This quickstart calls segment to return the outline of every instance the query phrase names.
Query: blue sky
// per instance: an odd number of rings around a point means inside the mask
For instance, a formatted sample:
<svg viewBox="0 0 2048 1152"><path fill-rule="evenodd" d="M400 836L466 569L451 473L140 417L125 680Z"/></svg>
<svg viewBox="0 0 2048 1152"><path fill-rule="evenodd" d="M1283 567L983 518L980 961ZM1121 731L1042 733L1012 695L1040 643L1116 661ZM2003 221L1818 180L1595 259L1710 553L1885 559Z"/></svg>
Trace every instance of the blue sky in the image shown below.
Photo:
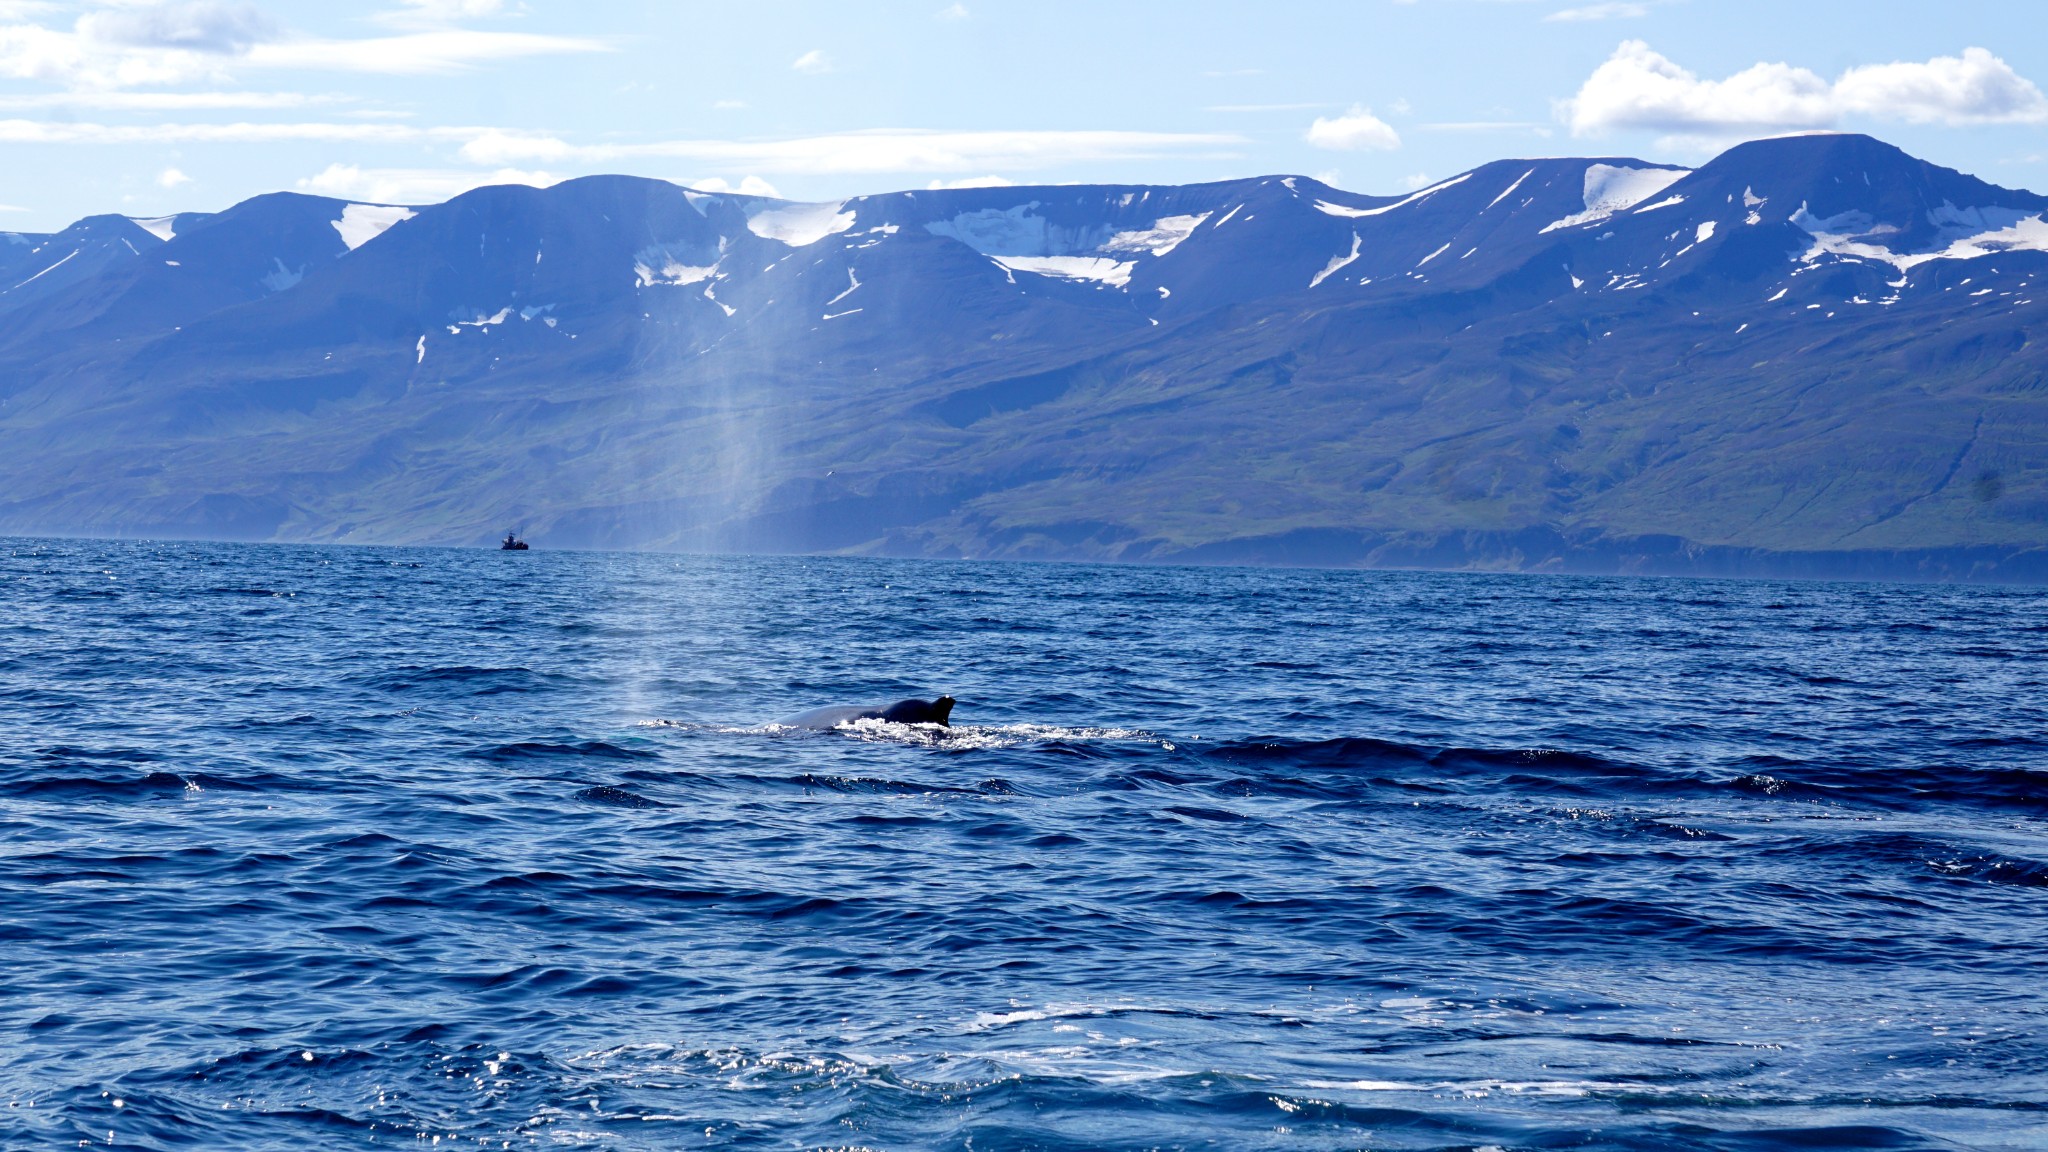
<svg viewBox="0 0 2048 1152"><path fill-rule="evenodd" d="M2009 185L2048 190L2048 10L2036 0L1988 0L1943 6L1935 20L1924 3L1713 0L1333 0L1290 2L983 0L840 3L710 0L395 0L357 5L228 0L0 0L0 230L53 230L86 213L210 210L280 188L385 202L435 202L476 184L619 172L810 199L959 182L1186 182L1273 173L1311 174L1356 191L1391 194L1502 156L1621 155L1692 163L1739 139L1801 129L1867 130L1926 158Z"/></svg>

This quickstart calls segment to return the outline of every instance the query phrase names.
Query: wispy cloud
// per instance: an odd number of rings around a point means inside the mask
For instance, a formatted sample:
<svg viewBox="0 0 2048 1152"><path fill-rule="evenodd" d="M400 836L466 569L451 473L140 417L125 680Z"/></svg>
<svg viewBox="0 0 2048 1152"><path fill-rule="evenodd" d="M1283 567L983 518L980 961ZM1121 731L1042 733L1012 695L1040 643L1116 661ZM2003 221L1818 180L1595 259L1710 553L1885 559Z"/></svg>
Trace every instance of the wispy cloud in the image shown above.
<svg viewBox="0 0 2048 1152"><path fill-rule="evenodd" d="M1316 110L1331 107L1329 103L1310 102L1302 103L1247 104L1208 106L1203 111L1221 113L1254 113Z"/></svg>
<svg viewBox="0 0 2048 1152"><path fill-rule="evenodd" d="M265 144L297 141L371 143L408 143L473 139L492 130L478 128L428 127L382 123L346 123L324 122L264 123L243 122L212 124L179 123L111 125L79 121L44 121L9 119L0 121L0 143L35 144L135 144L236 143Z"/></svg>
<svg viewBox="0 0 2048 1152"><path fill-rule="evenodd" d="M478 187L513 184L548 187L562 179L550 173L506 168L490 171L431 168L366 168L336 163L314 175L294 182L300 191L342 199L401 204L418 204L444 201Z"/></svg>
<svg viewBox="0 0 2048 1152"><path fill-rule="evenodd" d="M400 7L371 14L371 19L388 26L403 27L430 27L443 26L463 21L506 15L504 0L399 0Z"/></svg>
<svg viewBox="0 0 2048 1152"><path fill-rule="evenodd" d="M832 71L833 66L831 60L823 50L814 49L799 56L791 65L792 70L808 74L822 74Z"/></svg>
<svg viewBox="0 0 2048 1152"><path fill-rule="evenodd" d="M595 38L434 26L401 34L352 39L293 36L253 6L208 0L177 3L125 3L86 12L69 29L32 22L0 23L0 77L57 84L75 90L110 90L199 82L226 83L242 69L278 69L393 74L452 72L490 61L611 50L611 44Z"/></svg>
<svg viewBox="0 0 2048 1152"><path fill-rule="evenodd" d="M1615 19L1638 18L1648 15L1649 5L1645 3L1623 2L1605 2L1554 11L1543 18L1546 22L1591 22Z"/></svg>
<svg viewBox="0 0 2048 1152"><path fill-rule="evenodd" d="M125 112L281 109L353 103L356 98L343 95L269 91L132 92L112 91L71 91L22 95L0 96L0 110L26 110L59 107Z"/></svg>
<svg viewBox="0 0 2048 1152"><path fill-rule="evenodd" d="M679 182L696 191L719 194L734 193L743 195L781 198L781 194L774 185L756 175L747 175L735 184L723 178L716 177Z"/></svg>
<svg viewBox="0 0 2048 1152"><path fill-rule="evenodd" d="M192 182L192 178L176 167L166 167L156 178L156 183L161 187L168 189Z"/></svg>
<svg viewBox="0 0 2048 1152"><path fill-rule="evenodd" d="M879 130L766 141L676 140L633 144L575 144L553 136L491 131L463 145L464 158L480 164L553 163L597 164L633 158L679 158L736 169L787 174L920 173L941 174L982 171L1035 171L1076 164L1176 157L1231 158L1247 141L1237 135L1114 131L929 131Z"/></svg>
<svg viewBox="0 0 2048 1152"><path fill-rule="evenodd" d="M1549 132L1549 126L1538 122L1514 121L1453 121L1424 123L1416 126L1422 130L1452 132L1479 132L1524 131Z"/></svg>
<svg viewBox="0 0 2048 1152"><path fill-rule="evenodd" d="M1008 187L1015 186L1016 182L1001 176L993 175L987 175L951 180L931 180L926 187L933 190Z"/></svg>
<svg viewBox="0 0 2048 1152"><path fill-rule="evenodd" d="M969 11L963 3L953 3L935 12L935 19L948 22L956 22L968 19L970 15Z"/></svg>
<svg viewBox="0 0 2048 1152"><path fill-rule="evenodd" d="M428 74L460 71L484 62L552 55L606 52L613 49L609 43L593 38L464 29L449 29L394 36L357 39L295 39L255 45L242 60L251 67L389 74Z"/></svg>
<svg viewBox="0 0 2048 1152"><path fill-rule="evenodd" d="M260 10L248 3L225 3L218 0L189 0L185 2L124 5L87 13L75 25L75 33L84 39L133 48L173 50L225 55L239 54L259 43L279 37L281 26Z"/></svg>

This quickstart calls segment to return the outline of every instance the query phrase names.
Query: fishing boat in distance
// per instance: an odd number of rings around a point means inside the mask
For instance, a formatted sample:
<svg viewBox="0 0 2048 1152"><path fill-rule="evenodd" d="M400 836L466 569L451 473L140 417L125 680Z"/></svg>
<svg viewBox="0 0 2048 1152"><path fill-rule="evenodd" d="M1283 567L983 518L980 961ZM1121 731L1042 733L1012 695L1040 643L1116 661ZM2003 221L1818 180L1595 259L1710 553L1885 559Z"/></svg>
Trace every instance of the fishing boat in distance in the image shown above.
<svg viewBox="0 0 2048 1152"><path fill-rule="evenodd" d="M500 550L529 550L529 545L522 540L518 539L516 533L509 532L500 545Z"/></svg>

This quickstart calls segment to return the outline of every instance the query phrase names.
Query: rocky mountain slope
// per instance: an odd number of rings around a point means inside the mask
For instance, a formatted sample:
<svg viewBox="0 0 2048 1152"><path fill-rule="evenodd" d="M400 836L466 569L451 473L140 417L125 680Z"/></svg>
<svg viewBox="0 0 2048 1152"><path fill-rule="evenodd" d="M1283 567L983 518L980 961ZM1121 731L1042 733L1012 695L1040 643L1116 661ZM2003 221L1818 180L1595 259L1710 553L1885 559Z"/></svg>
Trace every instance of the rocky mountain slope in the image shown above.
<svg viewBox="0 0 2048 1152"><path fill-rule="evenodd" d="M1693 171L1620 158L1499 161L1402 197L1357 196L1296 176L1179 187L1075 186L914 191L815 205L698 192L628 176L477 190L441 205L397 208L278 193L213 214L140 221L97 216L52 236L0 235L0 532L479 544L516 527L544 546L882 552L909 555L2015 578L2048 577L2048 366L2043 349L2048 199L1926 164L1868 137L1830 134L1750 142Z"/></svg>

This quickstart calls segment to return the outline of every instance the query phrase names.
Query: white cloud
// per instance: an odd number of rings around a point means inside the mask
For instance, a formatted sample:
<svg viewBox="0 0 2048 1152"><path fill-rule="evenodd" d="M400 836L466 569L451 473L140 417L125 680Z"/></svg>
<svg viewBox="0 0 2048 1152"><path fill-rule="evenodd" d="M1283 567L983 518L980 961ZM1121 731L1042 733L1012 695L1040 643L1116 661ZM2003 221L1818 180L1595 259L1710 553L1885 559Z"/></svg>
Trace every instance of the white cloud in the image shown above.
<svg viewBox="0 0 2048 1152"><path fill-rule="evenodd" d="M1851 68L1832 84L1812 71L1782 63L1760 63L1723 80L1703 80L1637 40L1629 40L1592 73L1574 97L1561 103L1558 110L1575 135L1591 135L1618 128L1704 134L1829 128L1848 117L1955 125L1978 123L2036 123L2048 121L2048 97L1985 48L1967 48L1960 57L1937 57L1923 63L1902 62Z"/></svg>
<svg viewBox="0 0 2048 1152"><path fill-rule="evenodd" d="M462 147L463 158L477 164L564 163L596 164L643 157L681 158L733 169L790 174L923 173L942 174L995 170L1030 171L1083 163L1196 157L1232 158L1245 139L1234 135L1109 131L1005 131L955 132L895 130L847 133L772 141L681 140L634 144L575 145L555 137L490 130L479 134Z"/></svg>
<svg viewBox="0 0 2048 1152"><path fill-rule="evenodd" d="M1429 185L1433 182L1431 177L1425 173L1417 172L1404 177L1402 183L1405 189L1412 191L1420 189Z"/></svg>
<svg viewBox="0 0 2048 1152"><path fill-rule="evenodd" d="M12 205L0 204L0 213L22 213L30 211L26 208Z"/></svg>
<svg viewBox="0 0 2048 1152"><path fill-rule="evenodd" d="M971 177L952 180L933 180L926 186L931 190L1007 187L1015 186L1016 182L1000 176L991 174L977 177Z"/></svg>
<svg viewBox="0 0 2048 1152"><path fill-rule="evenodd" d="M722 178L716 177L684 182L686 186L696 191L721 194L727 193L774 198L781 198L779 191L770 183L756 175L747 175L736 185Z"/></svg>
<svg viewBox="0 0 2048 1152"><path fill-rule="evenodd" d="M1274 104L1247 104L1207 106L1204 111L1220 113L1261 113L1266 112L1320 110L1329 106L1323 103L1278 103Z"/></svg>
<svg viewBox="0 0 2048 1152"><path fill-rule="evenodd" d="M955 22L968 19L970 14L963 3L953 3L937 12L934 17L942 21Z"/></svg>
<svg viewBox="0 0 2048 1152"><path fill-rule="evenodd" d="M1315 147L1328 150L1392 150L1400 147L1401 141L1394 129L1362 106L1354 105L1346 114L1332 118L1316 117L1306 134L1307 143Z"/></svg>
<svg viewBox="0 0 2048 1152"><path fill-rule="evenodd" d="M16 96L0 96L0 110L23 110L59 107L117 111L161 111L275 109L350 103L354 97L339 95L249 91L151 92L69 91Z"/></svg>
<svg viewBox="0 0 2048 1152"><path fill-rule="evenodd" d="M821 50L814 49L803 54L790 65L793 70L809 74L822 74L832 71L832 64L828 56Z"/></svg>
<svg viewBox="0 0 2048 1152"><path fill-rule="evenodd" d="M0 78L40 81L82 90L109 90L200 81L226 83L240 68L276 68L398 74L450 72L484 61L611 50L608 43L594 38L475 30L437 25L404 34L355 39L290 37L266 15L250 5L219 0L183 0L173 3L141 3L119 0L84 13L69 30L32 22L0 23ZM423 10L464 7L462 0L414 6ZM31 10L15 5L15 17ZM482 11L470 2L464 11ZM8 17L0 0L0 20Z"/></svg>
<svg viewBox="0 0 2048 1152"><path fill-rule="evenodd" d="M175 167L166 167L156 178L156 183L161 187L168 189L192 182L192 178Z"/></svg>
<svg viewBox="0 0 2048 1152"><path fill-rule="evenodd" d="M398 124L321 122L109 125L79 121L58 122L10 119L0 121L0 143L35 144L83 143L88 144L275 143L293 141L368 143L409 143L421 141L471 139L489 130L474 128L422 128Z"/></svg>
<svg viewBox="0 0 2048 1152"><path fill-rule="evenodd" d="M381 23L394 26L441 26L465 20L504 15L504 0L398 0L402 7L373 14L371 18Z"/></svg>
<svg viewBox="0 0 2048 1152"><path fill-rule="evenodd" d="M547 188L563 179L543 171L525 171L507 168L489 172L443 169L365 168L337 163L314 175L294 182L300 191L342 199L394 204L416 204L441 202L475 188L493 185L520 184Z"/></svg>
<svg viewBox="0 0 2048 1152"><path fill-rule="evenodd" d="M1644 3L1616 2L1604 2L1552 12L1543 18L1548 22L1585 22L1642 17L1648 14L1648 5Z"/></svg>
<svg viewBox="0 0 2048 1152"><path fill-rule="evenodd" d="M248 66L388 74L426 74L458 71L484 61L515 59L538 56L612 51L608 43L593 38L461 29L447 29L394 36L359 39L301 38L257 45L243 58Z"/></svg>
<svg viewBox="0 0 2048 1152"><path fill-rule="evenodd" d="M746 101L735 99L718 99L713 102L712 106L714 110L743 110L749 107Z"/></svg>
<svg viewBox="0 0 2048 1152"><path fill-rule="evenodd" d="M107 88L226 79L225 57L218 53L136 46L100 40L79 31L63 31L32 24L0 25L0 77L62 84L75 87Z"/></svg>
<svg viewBox="0 0 2048 1152"><path fill-rule="evenodd" d="M219 0L188 0L184 2L125 5L88 13L77 20L74 33L85 39L110 45L228 55L243 53L255 44L278 37L280 29L276 22L252 5L224 3Z"/></svg>
<svg viewBox="0 0 2048 1152"><path fill-rule="evenodd" d="M1422 129L1432 131L1471 132L1521 131L1535 130L1540 134L1547 134L1547 126L1536 122L1512 121L1456 121L1424 123L1417 126Z"/></svg>

